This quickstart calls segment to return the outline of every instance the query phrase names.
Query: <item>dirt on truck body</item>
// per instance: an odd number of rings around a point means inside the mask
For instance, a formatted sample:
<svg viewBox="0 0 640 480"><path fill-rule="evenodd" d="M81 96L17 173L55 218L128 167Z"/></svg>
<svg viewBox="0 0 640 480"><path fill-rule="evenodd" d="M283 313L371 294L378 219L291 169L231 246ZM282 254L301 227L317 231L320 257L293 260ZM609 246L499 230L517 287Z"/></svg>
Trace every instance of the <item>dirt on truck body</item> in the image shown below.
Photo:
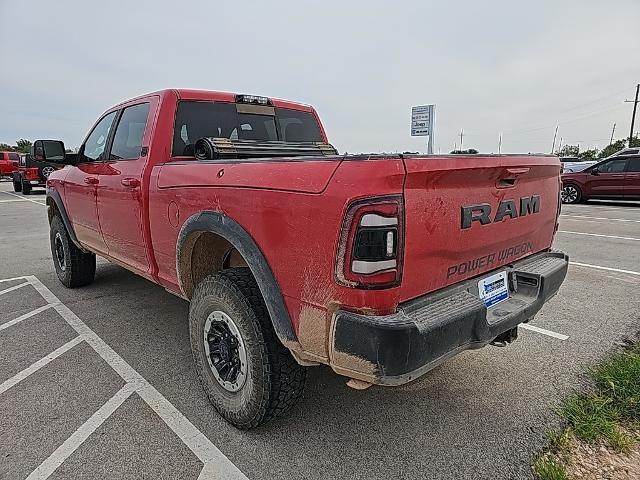
<svg viewBox="0 0 640 480"><path fill-rule="evenodd" d="M69 166L50 174L47 184L52 253L58 277L68 288L90 284L95 274L95 255L106 257L190 301L189 326L194 360L202 385L216 409L238 428L251 428L289 410L301 395L308 366L323 363L350 379L350 386L398 385L411 381L460 351L515 339L519 323L530 321L563 282L569 261L563 253L550 250L559 217L560 163L557 157L542 155L339 155L331 145L315 110L307 105L265 97L193 90L166 90L128 100L106 111L91 129L77 155L58 161ZM65 149L45 143L43 152Z"/></svg>

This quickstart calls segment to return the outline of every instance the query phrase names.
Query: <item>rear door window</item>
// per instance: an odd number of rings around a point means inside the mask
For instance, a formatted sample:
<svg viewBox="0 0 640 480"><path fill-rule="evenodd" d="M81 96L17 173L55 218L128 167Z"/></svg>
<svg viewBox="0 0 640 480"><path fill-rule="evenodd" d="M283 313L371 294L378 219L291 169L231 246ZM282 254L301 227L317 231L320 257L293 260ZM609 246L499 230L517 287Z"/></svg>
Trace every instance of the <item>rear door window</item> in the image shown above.
<svg viewBox="0 0 640 480"><path fill-rule="evenodd" d="M19 162L20 158L19 154L15 153L9 153L9 160L14 161L15 161Z"/></svg>
<svg viewBox="0 0 640 480"><path fill-rule="evenodd" d="M633 172L635 173L640 172L640 157L635 157L637 158L633 158L629 159L629 163L627 171L629 172Z"/></svg>
<svg viewBox="0 0 640 480"><path fill-rule="evenodd" d="M124 109L117 126L109 158L112 160L137 159L141 156L142 143L146 126L149 109L149 103L144 103L132 106Z"/></svg>

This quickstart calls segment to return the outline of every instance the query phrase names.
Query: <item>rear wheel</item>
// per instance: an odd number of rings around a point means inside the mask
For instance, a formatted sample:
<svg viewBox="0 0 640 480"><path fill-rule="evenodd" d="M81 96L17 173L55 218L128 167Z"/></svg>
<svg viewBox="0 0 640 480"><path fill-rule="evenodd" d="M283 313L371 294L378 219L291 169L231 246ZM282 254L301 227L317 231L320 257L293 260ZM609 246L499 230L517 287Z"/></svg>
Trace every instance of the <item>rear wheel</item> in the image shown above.
<svg viewBox="0 0 640 480"><path fill-rule="evenodd" d="M31 192L31 186L29 183L23 182L22 183L22 188L21 188L23 196L24 195L29 195Z"/></svg>
<svg viewBox="0 0 640 480"><path fill-rule="evenodd" d="M306 370L298 364L276 336L267 310L256 282L248 268L231 268L221 272L210 275L197 285L191 300L189 319L191 346L197 372L204 390L215 408L228 422L241 429L253 428L289 411L301 397L306 377Z"/></svg>
<svg viewBox="0 0 640 480"><path fill-rule="evenodd" d="M568 184L563 186L561 194L562 202L570 204L575 203L579 203L583 199L581 189L577 186L572 184Z"/></svg>
<svg viewBox="0 0 640 480"><path fill-rule="evenodd" d="M19 181L13 180L13 184L14 192L16 192L18 193L22 191L22 185L21 181Z"/></svg>
<svg viewBox="0 0 640 480"><path fill-rule="evenodd" d="M55 270L60 281L68 288L73 288L87 285L93 282L95 276L96 262L96 256L92 253L86 253L79 249L71 240L62 221L59 216L54 216L51 222L50 231L50 238L51 248Z"/></svg>

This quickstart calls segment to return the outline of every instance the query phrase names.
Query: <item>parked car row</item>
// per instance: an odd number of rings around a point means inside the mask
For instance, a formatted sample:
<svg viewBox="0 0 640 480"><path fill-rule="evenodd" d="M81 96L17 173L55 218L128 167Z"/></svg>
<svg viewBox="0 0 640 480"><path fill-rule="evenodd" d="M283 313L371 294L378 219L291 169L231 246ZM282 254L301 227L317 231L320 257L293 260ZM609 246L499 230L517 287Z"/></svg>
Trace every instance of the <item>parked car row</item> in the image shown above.
<svg viewBox="0 0 640 480"><path fill-rule="evenodd" d="M568 171L567 166L563 171L562 177L563 187L561 195L563 203L576 203L590 199L624 199L629 200L640 199L640 148L627 148L601 161L588 166L581 170ZM573 166L573 161L568 165Z"/></svg>
<svg viewBox="0 0 640 480"><path fill-rule="evenodd" d="M63 158L65 152L43 152L46 144L42 141L38 141L34 145L30 154L20 154L16 152L0 152L0 177L8 177L13 181L14 192L21 192L25 195L29 195L33 188L45 188L47 179L50 174L62 166L54 162L56 158ZM53 161L43 161L46 156Z"/></svg>

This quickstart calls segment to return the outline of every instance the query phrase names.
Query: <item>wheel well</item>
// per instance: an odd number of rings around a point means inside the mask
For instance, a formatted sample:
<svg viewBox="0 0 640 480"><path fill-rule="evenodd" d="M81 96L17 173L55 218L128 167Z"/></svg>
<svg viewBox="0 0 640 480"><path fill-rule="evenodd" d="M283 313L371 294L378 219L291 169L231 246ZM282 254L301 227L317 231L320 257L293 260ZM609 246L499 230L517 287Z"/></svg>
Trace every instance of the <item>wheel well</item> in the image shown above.
<svg viewBox="0 0 640 480"><path fill-rule="evenodd" d="M50 197L46 197L47 212L49 224L51 224L51 222L53 218L57 213L57 207L55 201Z"/></svg>
<svg viewBox="0 0 640 480"><path fill-rule="evenodd" d="M178 260L178 278L184 294L190 299L197 284L208 275L232 267L248 266L245 259L227 239L220 235L210 232L192 232L185 241Z"/></svg>

